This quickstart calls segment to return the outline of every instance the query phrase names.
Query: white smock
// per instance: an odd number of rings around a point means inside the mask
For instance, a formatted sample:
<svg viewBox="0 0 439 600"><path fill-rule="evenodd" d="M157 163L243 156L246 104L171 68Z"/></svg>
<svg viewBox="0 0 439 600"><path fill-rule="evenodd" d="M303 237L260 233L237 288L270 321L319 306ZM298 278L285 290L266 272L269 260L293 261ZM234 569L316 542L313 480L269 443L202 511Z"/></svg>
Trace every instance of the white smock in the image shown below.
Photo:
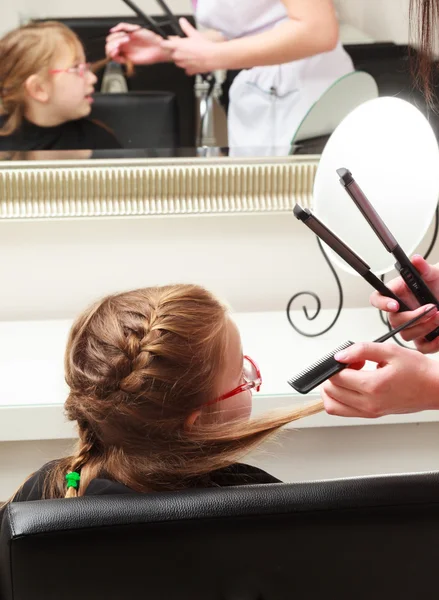
<svg viewBox="0 0 439 600"><path fill-rule="evenodd" d="M241 148L244 154L244 147L251 153L257 148L261 154L284 154L289 152L292 140L297 129L312 106L336 81L354 70L351 59L339 42L334 50L307 58L280 65L256 67L242 71L236 76L230 89L228 123L229 147L233 150ZM196 8L196 18L199 26L220 31L228 40L260 33L277 26L288 19L286 8L281 0L198 0Z"/></svg>

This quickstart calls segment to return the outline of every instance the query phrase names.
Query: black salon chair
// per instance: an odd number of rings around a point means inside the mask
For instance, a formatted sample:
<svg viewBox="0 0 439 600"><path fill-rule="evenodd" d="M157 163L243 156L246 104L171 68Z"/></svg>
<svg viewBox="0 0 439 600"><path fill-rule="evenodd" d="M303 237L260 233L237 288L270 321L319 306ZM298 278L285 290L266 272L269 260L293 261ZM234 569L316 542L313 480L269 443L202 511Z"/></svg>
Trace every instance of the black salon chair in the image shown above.
<svg viewBox="0 0 439 600"><path fill-rule="evenodd" d="M153 600L320 600L327 598L341 600L407 600L437 598L437 576L439 528L439 473L434 473L296 484L281 484L212 489L159 494L106 496L10 504L6 511L0 535L0 600L98 600L144 599Z"/></svg>
<svg viewBox="0 0 439 600"><path fill-rule="evenodd" d="M91 118L102 122L112 130L123 147L128 149L143 148L165 148L171 150L179 146L179 140L178 113L175 95L169 92L132 92L125 94L95 94L95 98Z"/></svg>

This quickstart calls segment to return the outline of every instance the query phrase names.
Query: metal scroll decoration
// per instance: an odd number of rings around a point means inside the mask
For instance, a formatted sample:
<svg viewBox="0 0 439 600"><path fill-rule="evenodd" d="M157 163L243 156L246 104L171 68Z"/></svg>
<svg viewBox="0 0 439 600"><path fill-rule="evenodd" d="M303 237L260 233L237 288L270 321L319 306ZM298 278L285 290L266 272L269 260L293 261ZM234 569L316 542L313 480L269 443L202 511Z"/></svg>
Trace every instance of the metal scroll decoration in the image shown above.
<svg viewBox="0 0 439 600"><path fill-rule="evenodd" d="M309 291L303 291L296 294L289 300L286 310L288 321L293 329L302 336L309 338L315 338L323 335L332 329L337 322L343 309L344 297L342 285L335 269L324 249L321 240L317 238L319 248L335 279L339 295L339 301L335 316L331 324L322 330L316 333L309 333L304 331L295 324L292 315L293 306L299 298L313 299L316 305L312 313L305 304L301 307L307 321L313 321L318 318L322 309L322 303L320 298L315 292ZM439 207L437 207L435 214L435 223L432 240L423 258L427 260L436 244L439 232ZM384 313L380 310L380 317L382 321L390 331L391 327ZM407 346L395 338L395 340L400 346L408 348ZM384 275L380 278L384 281Z"/></svg>
<svg viewBox="0 0 439 600"><path fill-rule="evenodd" d="M306 297L315 299L316 307L312 315L304 304L302 308L305 316L308 321L314 321L320 315L322 304L320 298L317 294L311 291L305 291L295 294L288 303L286 311L288 320L293 329L304 337L313 338L320 336L331 330L338 320L340 316L343 307L344 299L343 289L339 278L335 269L325 251L321 241L317 236L317 241L319 248L335 279L339 294L339 302L336 314L331 324L322 331L315 333L308 333L300 329L293 321L291 312L296 299Z"/></svg>

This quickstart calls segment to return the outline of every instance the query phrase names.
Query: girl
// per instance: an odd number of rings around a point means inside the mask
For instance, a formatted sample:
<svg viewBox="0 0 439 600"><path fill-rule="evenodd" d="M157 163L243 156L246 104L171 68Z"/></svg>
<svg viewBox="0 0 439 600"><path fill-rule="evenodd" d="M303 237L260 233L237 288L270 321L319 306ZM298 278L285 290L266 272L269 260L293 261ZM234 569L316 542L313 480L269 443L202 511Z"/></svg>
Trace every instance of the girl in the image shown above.
<svg viewBox="0 0 439 600"><path fill-rule="evenodd" d="M0 42L0 150L13 151L52 150L91 150L101 148L119 148L120 144L109 130L87 118L90 114L93 100L94 85L97 79L86 62L82 45L76 35L61 23L49 21L29 24L8 33Z"/></svg>
<svg viewBox="0 0 439 600"><path fill-rule="evenodd" d="M113 29L107 41L107 54L114 60L124 63L127 59L140 63L148 63L171 59L189 74L218 70L227 70L235 77L231 86L228 119L229 144L230 148L269 148L271 154L284 154L289 152L294 133L313 104L340 78L353 71L353 62L341 46L336 15L332 0L218 0L198 0L195 6L197 21L206 30L202 33L196 30L183 18L180 24L187 38L175 38L165 41L150 32L122 24Z"/></svg>
<svg viewBox="0 0 439 600"><path fill-rule="evenodd" d="M203 288L191 285L175 285L138 290L107 297L84 312L72 326L65 358L65 373L70 392L65 405L67 417L78 424L79 444L74 455L48 464L31 476L13 500L20 501L88 495L176 490L186 488L276 482L275 478L256 468L237 463L239 459L288 422L320 412L321 403L250 420L252 390L258 390L262 383L259 371L252 359L243 356L239 332L224 306Z"/></svg>

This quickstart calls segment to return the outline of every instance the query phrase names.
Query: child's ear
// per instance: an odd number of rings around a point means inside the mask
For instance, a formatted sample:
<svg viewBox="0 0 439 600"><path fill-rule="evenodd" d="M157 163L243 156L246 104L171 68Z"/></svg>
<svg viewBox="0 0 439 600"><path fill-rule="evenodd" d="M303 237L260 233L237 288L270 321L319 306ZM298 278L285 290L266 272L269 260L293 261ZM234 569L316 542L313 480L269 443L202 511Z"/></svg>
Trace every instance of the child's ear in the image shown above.
<svg viewBox="0 0 439 600"><path fill-rule="evenodd" d="M43 103L47 103L49 99L49 93L47 87L47 83L38 75L34 74L27 78L25 82L25 88L27 93L29 97L39 102Z"/></svg>
<svg viewBox="0 0 439 600"><path fill-rule="evenodd" d="M186 419L185 422L185 429L188 430L192 429L195 426L201 415L201 410L199 409L190 414Z"/></svg>

